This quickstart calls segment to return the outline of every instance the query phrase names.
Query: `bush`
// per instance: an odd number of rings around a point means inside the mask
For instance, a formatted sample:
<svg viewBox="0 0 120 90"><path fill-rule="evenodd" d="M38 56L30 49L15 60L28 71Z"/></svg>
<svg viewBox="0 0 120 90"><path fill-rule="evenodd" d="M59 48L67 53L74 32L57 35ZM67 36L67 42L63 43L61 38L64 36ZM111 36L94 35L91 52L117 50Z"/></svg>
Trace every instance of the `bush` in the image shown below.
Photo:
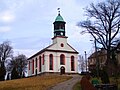
<svg viewBox="0 0 120 90"><path fill-rule="evenodd" d="M6 72L5 67L0 67L0 81L4 81L5 76Z"/></svg>
<svg viewBox="0 0 120 90"><path fill-rule="evenodd" d="M19 75L15 67L14 67L11 73L11 79L18 79L19 77Z"/></svg>
<svg viewBox="0 0 120 90"><path fill-rule="evenodd" d="M108 74L107 73L105 70L100 70L100 74L101 80L103 84L107 84L110 83Z"/></svg>

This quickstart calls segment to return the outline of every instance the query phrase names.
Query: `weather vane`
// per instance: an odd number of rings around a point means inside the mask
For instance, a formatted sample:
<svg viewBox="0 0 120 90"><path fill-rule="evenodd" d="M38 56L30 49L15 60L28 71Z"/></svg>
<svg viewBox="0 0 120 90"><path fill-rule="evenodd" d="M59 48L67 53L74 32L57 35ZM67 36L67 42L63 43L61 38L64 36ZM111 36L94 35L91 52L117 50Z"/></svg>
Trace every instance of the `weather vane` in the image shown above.
<svg viewBox="0 0 120 90"><path fill-rule="evenodd" d="M60 14L60 8L56 9L58 10L58 14Z"/></svg>

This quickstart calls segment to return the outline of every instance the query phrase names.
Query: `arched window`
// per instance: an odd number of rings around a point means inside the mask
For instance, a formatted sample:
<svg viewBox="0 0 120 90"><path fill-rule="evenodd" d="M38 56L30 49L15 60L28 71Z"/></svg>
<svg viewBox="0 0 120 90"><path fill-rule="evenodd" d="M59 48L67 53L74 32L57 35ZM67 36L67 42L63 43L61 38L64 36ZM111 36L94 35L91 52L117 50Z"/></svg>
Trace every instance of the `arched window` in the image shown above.
<svg viewBox="0 0 120 90"><path fill-rule="evenodd" d="M53 70L53 55L51 53L49 56L49 70Z"/></svg>
<svg viewBox="0 0 120 90"><path fill-rule="evenodd" d="M34 58L32 61L32 74L34 74Z"/></svg>
<svg viewBox="0 0 120 90"><path fill-rule="evenodd" d="M74 67L75 63L74 60L74 56L71 56L71 71L75 71L75 65Z"/></svg>
<svg viewBox="0 0 120 90"><path fill-rule="evenodd" d="M29 62L29 66L28 67L30 71L30 60Z"/></svg>
<svg viewBox="0 0 120 90"><path fill-rule="evenodd" d="M41 56L39 56L39 72L41 72Z"/></svg>
<svg viewBox="0 0 120 90"><path fill-rule="evenodd" d="M60 65L65 65L65 56L66 55L62 54L60 56Z"/></svg>
<svg viewBox="0 0 120 90"><path fill-rule="evenodd" d="M35 66L36 66L37 69L37 63L38 65L37 61L37 57L35 60L36 64Z"/></svg>

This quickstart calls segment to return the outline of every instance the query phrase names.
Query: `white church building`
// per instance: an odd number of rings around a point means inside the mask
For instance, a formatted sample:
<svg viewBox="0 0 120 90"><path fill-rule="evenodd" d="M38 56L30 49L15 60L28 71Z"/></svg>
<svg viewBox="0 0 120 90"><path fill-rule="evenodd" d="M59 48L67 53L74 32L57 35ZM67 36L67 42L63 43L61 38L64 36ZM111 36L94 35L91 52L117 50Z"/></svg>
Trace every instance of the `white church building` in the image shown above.
<svg viewBox="0 0 120 90"><path fill-rule="evenodd" d="M29 58L28 59L28 76L32 76L40 74L49 73L66 74L73 74L78 73L78 52L71 46L67 43L67 39L68 37L66 36L65 29L65 25L66 23L60 14L60 12L59 12L57 17L56 18L54 24L53 22L54 28L54 35L52 39L52 41L53 41L51 45L43 49L35 54Z"/></svg>

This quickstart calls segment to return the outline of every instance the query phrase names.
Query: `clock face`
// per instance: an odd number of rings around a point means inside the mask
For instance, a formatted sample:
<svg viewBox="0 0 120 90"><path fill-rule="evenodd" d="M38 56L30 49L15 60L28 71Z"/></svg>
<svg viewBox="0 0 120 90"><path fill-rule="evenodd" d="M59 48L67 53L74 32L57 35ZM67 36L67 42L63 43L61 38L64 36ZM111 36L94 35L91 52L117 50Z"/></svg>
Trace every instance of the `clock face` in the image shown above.
<svg viewBox="0 0 120 90"><path fill-rule="evenodd" d="M61 32L61 35L63 35L63 32Z"/></svg>

